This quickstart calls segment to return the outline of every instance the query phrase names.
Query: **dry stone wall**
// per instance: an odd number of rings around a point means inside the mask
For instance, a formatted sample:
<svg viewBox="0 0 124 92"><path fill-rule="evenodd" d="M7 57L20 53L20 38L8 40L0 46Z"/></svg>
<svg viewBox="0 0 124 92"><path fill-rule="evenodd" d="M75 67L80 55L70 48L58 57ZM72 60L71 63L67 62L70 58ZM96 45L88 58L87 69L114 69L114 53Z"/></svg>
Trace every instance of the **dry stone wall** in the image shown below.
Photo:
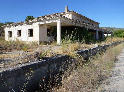
<svg viewBox="0 0 124 92"><path fill-rule="evenodd" d="M65 55L57 55L57 56L49 58L47 58L41 61L31 62L27 64L20 66L18 66L14 68L5 70L1 72L0 73L0 92L22 92L36 92L34 91L40 88L44 90L41 90L44 92L50 88L59 84L60 85L61 85L62 77L63 74L70 68L68 72L69 74L75 68L78 61L75 59L69 56ZM102 46L98 46L98 47L85 50L80 50L76 52L76 53L80 55L86 60L91 57L97 54L98 53L104 52L110 47L115 46L123 42L114 42L114 43L107 45Z"/></svg>

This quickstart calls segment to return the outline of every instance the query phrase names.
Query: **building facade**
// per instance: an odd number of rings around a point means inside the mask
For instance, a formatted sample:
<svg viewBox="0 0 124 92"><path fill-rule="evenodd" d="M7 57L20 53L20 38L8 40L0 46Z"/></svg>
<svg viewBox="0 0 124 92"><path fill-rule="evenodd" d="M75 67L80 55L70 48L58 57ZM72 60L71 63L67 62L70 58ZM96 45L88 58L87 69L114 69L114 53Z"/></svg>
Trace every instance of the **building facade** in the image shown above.
<svg viewBox="0 0 124 92"><path fill-rule="evenodd" d="M62 32L61 28L65 26L72 26L83 27L89 29L91 29L95 31L95 38L98 39L99 39L99 32L103 32L102 31L99 27L99 23L92 20L84 16L73 11L69 11L67 6L66 8L65 6L65 11L61 13L57 13L49 15L45 15L45 16L38 17L32 20L27 21L29 22L24 21L26 22L15 23L9 24L4 27L5 33L5 40L8 41L14 41L18 40L28 42L39 42L37 43L44 42L48 42L53 40L53 37L49 35L49 31L50 31L52 27L56 27L56 31L57 37L56 36L57 42L57 44L61 45L61 30Z"/></svg>

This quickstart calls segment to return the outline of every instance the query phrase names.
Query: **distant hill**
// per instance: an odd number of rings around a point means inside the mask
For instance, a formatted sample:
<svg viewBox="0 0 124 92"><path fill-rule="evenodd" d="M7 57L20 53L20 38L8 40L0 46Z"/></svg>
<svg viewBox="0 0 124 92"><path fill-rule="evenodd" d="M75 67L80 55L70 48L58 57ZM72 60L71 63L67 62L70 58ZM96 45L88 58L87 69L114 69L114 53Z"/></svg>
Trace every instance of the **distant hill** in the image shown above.
<svg viewBox="0 0 124 92"><path fill-rule="evenodd" d="M101 27L101 28L106 30L109 31L113 31L120 30L124 30L124 28L120 28L110 27Z"/></svg>

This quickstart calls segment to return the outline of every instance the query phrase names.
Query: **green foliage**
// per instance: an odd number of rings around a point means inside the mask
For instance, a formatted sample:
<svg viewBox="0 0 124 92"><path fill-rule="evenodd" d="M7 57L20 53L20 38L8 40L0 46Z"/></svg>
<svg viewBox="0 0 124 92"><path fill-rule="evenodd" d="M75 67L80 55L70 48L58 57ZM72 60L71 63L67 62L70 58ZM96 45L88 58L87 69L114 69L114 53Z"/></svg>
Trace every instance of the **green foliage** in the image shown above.
<svg viewBox="0 0 124 92"><path fill-rule="evenodd" d="M41 52L39 56L40 58L41 59L47 55L47 51L43 52Z"/></svg>
<svg viewBox="0 0 124 92"><path fill-rule="evenodd" d="M117 37L122 37L123 39L124 35L124 30L118 30L114 31L114 36Z"/></svg>
<svg viewBox="0 0 124 92"><path fill-rule="evenodd" d="M95 31L93 30L91 30L81 27L69 26L71 27L67 26L62 26L61 36L62 38L62 42L70 43L71 42L78 42L87 43L91 43L97 41L94 39L94 35ZM56 27L53 27L49 30L51 30L51 33L50 33L54 38L55 40L57 36Z"/></svg>
<svg viewBox="0 0 124 92"><path fill-rule="evenodd" d="M87 30L86 28L76 27L62 27L62 39L67 40L74 42L74 41L79 42L83 42L87 43L92 42L95 40L92 33L91 34L91 30Z"/></svg>
<svg viewBox="0 0 124 92"><path fill-rule="evenodd" d="M27 21L32 20L35 18L32 16L27 16L25 20L25 21L29 22Z"/></svg>
<svg viewBox="0 0 124 92"><path fill-rule="evenodd" d="M4 31L2 27L4 24L5 23L0 23L0 37L4 37Z"/></svg>
<svg viewBox="0 0 124 92"><path fill-rule="evenodd" d="M22 48L23 51L28 51L29 48L28 45L23 45Z"/></svg>
<svg viewBox="0 0 124 92"><path fill-rule="evenodd" d="M4 25L4 23L0 23L0 27Z"/></svg>

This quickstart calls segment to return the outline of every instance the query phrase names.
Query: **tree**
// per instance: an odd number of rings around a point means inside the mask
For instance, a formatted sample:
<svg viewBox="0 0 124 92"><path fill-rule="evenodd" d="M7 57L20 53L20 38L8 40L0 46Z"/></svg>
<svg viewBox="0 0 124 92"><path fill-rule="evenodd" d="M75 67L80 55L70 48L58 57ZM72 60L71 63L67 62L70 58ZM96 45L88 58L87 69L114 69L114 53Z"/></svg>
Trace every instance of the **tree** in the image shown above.
<svg viewBox="0 0 124 92"><path fill-rule="evenodd" d="M0 23L0 37L3 37L4 36L4 32L2 27L4 24L5 23Z"/></svg>
<svg viewBox="0 0 124 92"><path fill-rule="evenodd" d="M27 21L32 20L35 18L32 16L27 16L25 20L25 21L29 22Z"/></svg>
<svg viewBox="0 0 124 92"><path fill-rule="evenodd" d="M4 23L0 23L0 27L4 25Z"/></svg>

